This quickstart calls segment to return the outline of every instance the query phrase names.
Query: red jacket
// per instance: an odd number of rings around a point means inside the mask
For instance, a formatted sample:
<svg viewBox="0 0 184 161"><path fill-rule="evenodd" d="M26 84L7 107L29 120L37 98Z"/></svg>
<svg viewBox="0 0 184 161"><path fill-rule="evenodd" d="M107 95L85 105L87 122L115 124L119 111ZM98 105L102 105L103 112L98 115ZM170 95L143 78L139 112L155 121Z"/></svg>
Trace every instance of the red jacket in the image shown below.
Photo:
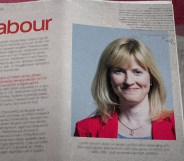
<svg viewBox="0 0 184 161"><path fill-rule="evenodd" d="M77 122L75 131L74 136L85 137L107 138L117 138L118 132L118 115L119 114L115 113L112 118L113 119L109 119L107 123L105 124L102 123L100 117L96 116L88 118L85 119L78 122ZM174 115L173 113L170 117L170 118L165 119L161 119L154 121L152 121L152 140L176 140L175 133Z"/></svg>

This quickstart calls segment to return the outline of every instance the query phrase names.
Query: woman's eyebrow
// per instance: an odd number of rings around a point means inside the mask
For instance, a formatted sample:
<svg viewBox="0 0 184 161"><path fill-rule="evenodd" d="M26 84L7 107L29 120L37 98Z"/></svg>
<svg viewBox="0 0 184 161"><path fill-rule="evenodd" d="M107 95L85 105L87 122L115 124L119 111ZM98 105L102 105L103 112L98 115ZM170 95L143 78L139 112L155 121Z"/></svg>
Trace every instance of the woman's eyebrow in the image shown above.
<svg viewBox="0 0 184 161"><path fill-rule="evenodd" d="M131 69L133 70L142 70L140 69L144 70L144 69L140 67L136 68L138 67L134 68Z"/></svg>
<svg viewBox="0 0 184 161"><path fill-rule="evenodd" d="M115 68L111 68L115 70L116 69L126 70L126 68L120 67L113 67Z"/></svg>

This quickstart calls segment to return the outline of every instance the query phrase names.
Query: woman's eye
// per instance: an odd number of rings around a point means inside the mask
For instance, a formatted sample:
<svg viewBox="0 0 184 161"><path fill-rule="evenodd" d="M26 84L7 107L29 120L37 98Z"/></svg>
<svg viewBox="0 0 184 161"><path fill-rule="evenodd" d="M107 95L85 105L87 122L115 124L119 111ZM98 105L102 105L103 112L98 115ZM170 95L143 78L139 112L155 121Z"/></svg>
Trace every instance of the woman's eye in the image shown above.
<svg viewBox="0 0 184 161"><path fill-rule="evenodd" d="M120 68L117 68L113 70L114 73L119 74L124 73L124 70Z"/></svg>
<svg viewBox="0 0 184 161"><path fill-rule="evenodd" d="M144 72L140 70L136 70L134 71L133 71L135 75L140 75Z"/></svg>

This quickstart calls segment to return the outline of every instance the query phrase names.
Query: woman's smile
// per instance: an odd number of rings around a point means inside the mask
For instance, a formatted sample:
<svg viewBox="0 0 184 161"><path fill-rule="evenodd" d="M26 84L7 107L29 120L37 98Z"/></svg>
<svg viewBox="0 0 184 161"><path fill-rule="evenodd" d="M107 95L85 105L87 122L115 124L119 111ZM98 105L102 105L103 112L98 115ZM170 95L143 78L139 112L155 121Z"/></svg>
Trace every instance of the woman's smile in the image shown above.
<svg viewBox="0 0 184 161"><path fill-rule="evenodd" d="M137 92L139 89L140 88L125 88L121 87L121 88L124 92L131 93Z"/></svg>

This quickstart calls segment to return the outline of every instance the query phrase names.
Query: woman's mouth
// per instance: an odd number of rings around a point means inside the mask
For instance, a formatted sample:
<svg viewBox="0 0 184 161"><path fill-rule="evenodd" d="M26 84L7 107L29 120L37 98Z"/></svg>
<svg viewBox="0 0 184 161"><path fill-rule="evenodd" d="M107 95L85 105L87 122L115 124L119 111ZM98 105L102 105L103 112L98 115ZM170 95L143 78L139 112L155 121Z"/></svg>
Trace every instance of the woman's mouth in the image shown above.
<svg viewBox="0 0 184 161"><path fill-rule="evenodd" d="M123 91L128 92L134 92L138 90L140 88L121 88Z"/></svg>

